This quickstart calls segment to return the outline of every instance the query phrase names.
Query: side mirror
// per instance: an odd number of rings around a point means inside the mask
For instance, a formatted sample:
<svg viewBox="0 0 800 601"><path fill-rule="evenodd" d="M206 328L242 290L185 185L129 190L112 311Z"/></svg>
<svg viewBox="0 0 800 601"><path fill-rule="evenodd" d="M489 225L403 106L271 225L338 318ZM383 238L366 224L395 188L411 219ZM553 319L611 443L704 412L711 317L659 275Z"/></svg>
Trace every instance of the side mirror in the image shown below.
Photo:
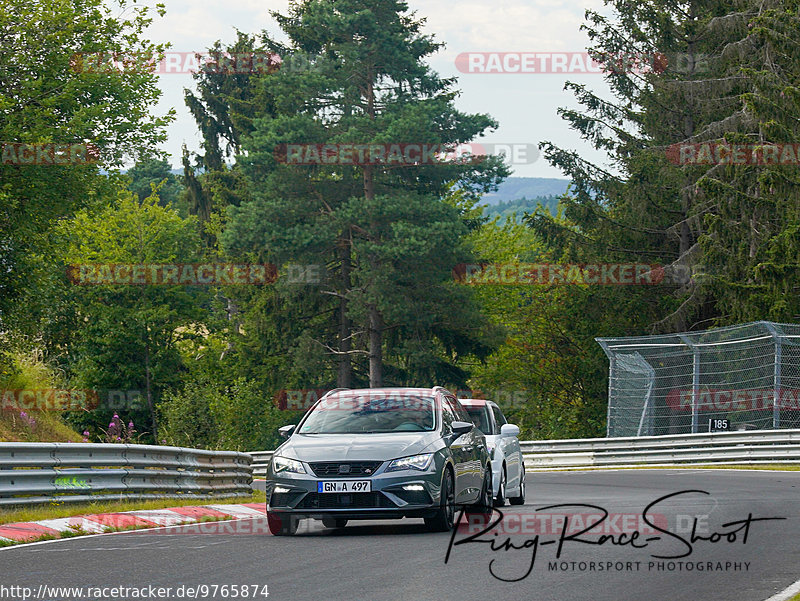
<svg viewBox="0 0 800 601"><path fill-rule="evenodd" d="M470 422L454 421L451 425L452 429L455 434L461 435L470 432L474 428L474 424Z"/></svg>
<svg viewBox="0 0 800 601"><path fill-rule="evenodd" d="M454 421L451 426L453 433L451 437L451 442L456 440L460 436L469 432L474 428L474 424L470 422Z"/></svg>
<svg viewBox="0 0 800 601"><path fill-rule="evenodd" d="M287 425L280 428L278 430L281 436L285 438L290 438L296 427L295 423L291 425Z"/></svg>
<svg viewBox="0 0 800 601"><path fill-rule="evenodd" d="M520 435L520 430L518 426L513 424L505 424L501 426L500 433L502 437L516 437Z"/></svg>

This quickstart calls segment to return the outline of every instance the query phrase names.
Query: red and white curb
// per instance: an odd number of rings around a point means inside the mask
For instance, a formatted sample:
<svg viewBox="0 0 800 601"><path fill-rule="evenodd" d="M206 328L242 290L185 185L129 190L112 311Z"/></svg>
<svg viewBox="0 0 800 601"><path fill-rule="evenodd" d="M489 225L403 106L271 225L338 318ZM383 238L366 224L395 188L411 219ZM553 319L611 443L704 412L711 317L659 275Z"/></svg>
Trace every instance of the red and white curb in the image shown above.
<svg viewBox="0 0 800 601"><path fill-rule="evenodd" d="M83 515L71 517L0 525L0 541L9 542L30 542L45 536L60 538L62 533L80 532L90 534L106 533L109 529L134 529L161 528L171 526L199 524L194 528L189 527L178 532L191 533L213 533L215 521L227 521L266 517L266 503L247 503L226 505L218 504L199 506L187 506L162 509ZM250 528L251 532L246 529L238 533L260 534L265 532L267 528ZM220 524L217 529L222 533L230 531L223 528L224 524Z"/></svg>

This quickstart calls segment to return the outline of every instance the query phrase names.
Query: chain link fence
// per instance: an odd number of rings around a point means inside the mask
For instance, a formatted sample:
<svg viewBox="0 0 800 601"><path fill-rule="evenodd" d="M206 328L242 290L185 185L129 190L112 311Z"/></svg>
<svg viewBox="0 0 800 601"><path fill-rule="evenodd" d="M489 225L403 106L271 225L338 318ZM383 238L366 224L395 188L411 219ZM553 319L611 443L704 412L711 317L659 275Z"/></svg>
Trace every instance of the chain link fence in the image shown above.
<svg viewBox="0 0 800 601"><path fill-rule="evenodd" d="M651 336L596 339L610 360L607 437L645 436L702 432L709 430L709 419L728 419L732 429L761 429L800 428L800 325L761 321L705 331Z"/></svg>

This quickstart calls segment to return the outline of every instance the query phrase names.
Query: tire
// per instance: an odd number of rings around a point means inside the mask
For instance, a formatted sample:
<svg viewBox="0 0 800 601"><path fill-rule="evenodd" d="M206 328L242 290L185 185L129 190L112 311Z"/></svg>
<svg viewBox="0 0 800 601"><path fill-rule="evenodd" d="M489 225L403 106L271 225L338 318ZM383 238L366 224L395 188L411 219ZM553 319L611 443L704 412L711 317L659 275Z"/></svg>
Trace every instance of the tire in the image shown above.
<svg viewBox="0 0 800 601"><path fill-rule="evenodd" d="M300 518L290 515L267 512L268 527L272 535L277 536L292 536L296 534Z"/></svg>
<svg viewBox="0 0 800 601"><path fill-rule="evenodd" d="M480 495L475 504L468 506L465 513L472 515L478 515L483 516L487 521L490 517L492 512L492 505L493 503L491 481L492 475L491 468L487 467L484 474L484 478Z"/></svg>
<svg viewBox="0 0 800 601"><path fill-rule="evenodd" d="M425 519L425 523L428 529L435 532L449 532L454 528L455 514L455 492L452 472L445 467L445 473L443 479L440 507L434 516Z"/></svg>
<svg viewBox="0 0 800 601"><path fill-rule="evenodd" d="M523 505L525 502L525 469L523 464L522 469L519 496L515 497L510 497L509 501L511 505Z"/></svg>
<svg viewBox="0 0 800 601"><path fill-rule="evenodd" d="M498 493L494 500L494 507L504 507L506 500L505 492L506 488L506 470L504 466L501 478L498 489Z"/></svg>
<svg viewBox="0 0 800 601"><path fill-rule="evenodd" d="M326 528L337 529L344 528L348 521L346 518L341 518L327 517L322 519L322 523Z"/></svg>

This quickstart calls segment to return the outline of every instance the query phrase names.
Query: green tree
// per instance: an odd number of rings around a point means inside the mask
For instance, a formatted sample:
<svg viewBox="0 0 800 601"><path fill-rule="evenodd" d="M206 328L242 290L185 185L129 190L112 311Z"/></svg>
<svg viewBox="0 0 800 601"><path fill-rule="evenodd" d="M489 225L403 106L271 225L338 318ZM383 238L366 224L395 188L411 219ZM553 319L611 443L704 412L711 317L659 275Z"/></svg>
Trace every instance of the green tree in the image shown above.
<svg viewBox="0 0 800 601"><path fill-rule="evenodd" d="M747 0L730 3L698 1L679 6L655 0L641 3L610 2L615 14L611 17L588 11L586 30L597 45L591 50L608 68L607 77L615 97L609 102L578 84L567 84L584 108L559 111L570 125L597 148L607 152L614 169L603 169L549 143L544 144L546 158L570 175L574 186L563 202L565 219L561 224L545 213L532 217L529 222L553 248L575 259L659 263L676 267L680 274L700 273L668 291L660 288L640 292L643 311L634 331L675 331L752 319L789 319L798 311L786 297L797 271L793 244L797 222L796 178L793 170L778 166L700 164L678 164L666 158L676 145L703 143L753 144L794 142L797 111L796 3L764 4ZM619 64L619 56L662 56L670 59L668 68L638 70ZM618 334L628 329L621 322Z"/></svg>
<svg viewBox="0 0 800 601"><path fill-rule="evenodd" d="M5 0L0 8L0 37L3 47L0 64L0 141L7 143L90 143L98 150L100 165L34 165L0 164L0 331L22 330L36 337L38 325L54 302L47 288L52 283L53 259L58 253L52 233L56 223L83 208L96 207L115 197L121 184L115 175L101 175L98 167L117 168L126 160L148 152L165 139L163 129L172 116L154 117L150 112L160 96L156 75L145 70L98 68L97 56L156 56L165 46L152 44L141 36L151 22L150 9L122 0L123 16L115 16L102 0L44 0L33 3L21 0Z"/></svg>
<svg viewBox="0 0 800 601"><path fill-rule="evenodd" d="M606 360L593 339L599 329L605 328L617 315L601 302L601 293L592 286L482 284L473 286L483 311L505 334L503 341L484 363L471 366L470 389L481 391L500 404L510 420L520 426L526 439L574 438L603 435L605 419ZM470 234L469 239L481 263L551 263L552 258L547 247L530 228L512 221L502 221L497 217Z"/></svg>
<svg viewBox="0 0 800 601"><path fill-rule="evenodd" d="M192 214L197 215L203 224L206 241L213 246L224 222L226 207L239 205L248 196L247 185L237 165L232 163L234 155L241 151L242 138L253 131L253 120L257 115L262 117L272 114L274 102L270 89L259 76L273 72L277 67L274 53L269 50L263 37L238 32L236 41L227 45L218 40L207 50L211 59L193 75L197 91L185 89L185 102L203 138L203 148L200 155L193 155L184 148L182 160L186 182L186 200ZM237 57L249 57L247 61L238 60L243 66L237 66Z"/></svg>
<svg viewBox="0 0 800 601"><path fill-rule="evenodd" d="M76 383L84 387L101 390L140 390L144 408L130 411L139 424L146 417L152 441L158 430L156 407L162 392L179 385L183 368L179 347L180 341L200 336L198 329L210 301L208 291L184 286L163 285L88 284L72 287L74 320L79 326L72 341L70 371ZM195 218L182 219L172 208L160 206L157 196L150 196L140 203L130 192L123 192L115 205L98 212L82 211L62 227L66 245L62 261L71 266L87 265L122 264L167 264L196 262L203 256ZM114 407L106 407L94 416L84 416L95 426L107 420Z"/></svg>
<svg viewBox="0 0 800 601"><path fill-rule="evenodd" d="M422 22L410 15L404 2L385 0L376 3L351 0L334 3L316 0L291 3L288 15L273 14L290 40L282 55L311 57L308 70L285 69L264 77L275 102L275 115L253 120L254 130L242 143L247 154L238 159L250 181L253 199L230 209L230 222L221 239L229 253L267 258L280 264L291 262L325 264L329 279L318 293L307 294L304 302L316 304L316 310L336 315L337 329L310 336L336 360L336 382L343 387L360 380L379 387L384 380L384 364L400 360L390 367L391 382L430 378L432 364L438 380L464 377L454 366L457 357L488 351L480 331L481 321L464 291L452 286L450 271L463 255L458 241L464 226L460 213L444 201L455 181L471 198L494 187L508 172L498 161L452 161L395 168L372 164L295 166L279 163L274 152L280 144L296 142L365 144L410 143L451 146L470 141L496 125L487 115L467 115L454 109L454 81L440 79L423 61L441 45L420 33ZM425 354L436 348L439 360L432 363ZM446 308L449 302L462 308L460 316ZM423 302L424 310L414 310L417 302Z"/></svg>
<svg viewBox="0 0 800 601"><path fill-rule="evenodd" d="M577 262L629 262L674 265L687 273L698 261L698 239L702 232L692 174L669 162L666 150L671 145L697 136L708 126L727 117L725 96L739 84L736 80L721 84L706 57L724 40L724 33L711 34L706 28L710 20L726 15L723 3L691 2L685 7L654 0L633 5L622 1L609 3L614 12L610 17L589 10L584 28L594 44L589 53L605 66L605 76L613 95L613 100L602 99L585 86L568 82L564 88L572 91L583 109L559 109L561 115L583 138L608 155L611 168L595 166L578 155L547 142L542 144L546 158L565 172L573 182L567 195L562 198L563 219L539 211L527 220L554 252L554 258ZM639 288L628 292L638 297L643 307L632 320L618 312L621 319L616 331L685 329L714 315L692 280L683 286ZM630 61L627 57L663 57L669 59L666 69L642 58ZM608 303L619 301L615 290L608 289Z"/></svg>
<svg viewBox="0 0 800 601"><path fill-rule="evenodd" d="M125 173L130 179L129 189L142 201L153 194L153 185L157 188L159 199L163 206L171 205L177 207L177 202L182 188L176 175L172 172L171 167L166 159L147 159L137 163Z"/></svg>
<svg viewBox="0 0 800 601"><path fill-rule="evenodd" d="M560 287L546 292L560 308L553 318L570 344L549 346L530 355L558 359L588 384L593 373L599 385L606 363L592 337L682 330L751 319L786 318L798 312L790 291L797 273L797 200L794 170L776 166L676 164L669 153L677 145L700 143L753 143L794 141L797 112L796 3L767 5L746 0L729 3L699 1L676 5L655 0L637 3L611 1L612 16L587 11L586 31L595 45L589 51L604 64L613 99L601 98L582 85L567 83L583 108L558 111L574 130L608 156L610 167L605 169L551 143L543 143L545 157L569 176L573 185L561 201L562 214L555 216L540 211L526 218L554 261L580 263L644 263L666 265L663 286ZM596 424L601 416L602 385L585 386L583 401L595 407ZM657 64L642 68L645 61L625 62L624 57L659 57ZM568 366L580 347L584 358L579 365Z"/></svg>
<svg viewBox="0 0 800 601"><path fill-rule="evenodd" d="M746 4L728 16L732 30L737 33L736 51L723 52L719 60L724 62L727 76L745 79L747 89L736 99L737 123L715 136L716 141L753 146L780 145L780 160L773 163L698 167L697 195L711 206L704 214L705 231L700 240L704 266L704 285L717 306L722 324L768 319L785 322L797 321L800 313L797 291L800 284L800 180L798 169L799 160L791 149L800 141L797 122L800 117L800 60L797 49L800 38L800 6L796 1L759 5Z"/></svg>

